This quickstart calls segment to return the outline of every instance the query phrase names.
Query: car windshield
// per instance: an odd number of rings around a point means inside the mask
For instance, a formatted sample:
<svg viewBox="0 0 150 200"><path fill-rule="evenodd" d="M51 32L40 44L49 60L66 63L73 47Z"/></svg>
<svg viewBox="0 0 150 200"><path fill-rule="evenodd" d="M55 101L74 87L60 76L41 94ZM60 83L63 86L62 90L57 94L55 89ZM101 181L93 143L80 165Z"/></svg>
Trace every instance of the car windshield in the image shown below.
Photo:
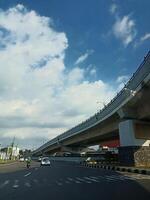
<svg viewBox="0 0 150 200"><path fill-rule="evenodd" d="M49 161L49 159L48 158L44 158L44 159L41 160L45 162Z"/></svg>

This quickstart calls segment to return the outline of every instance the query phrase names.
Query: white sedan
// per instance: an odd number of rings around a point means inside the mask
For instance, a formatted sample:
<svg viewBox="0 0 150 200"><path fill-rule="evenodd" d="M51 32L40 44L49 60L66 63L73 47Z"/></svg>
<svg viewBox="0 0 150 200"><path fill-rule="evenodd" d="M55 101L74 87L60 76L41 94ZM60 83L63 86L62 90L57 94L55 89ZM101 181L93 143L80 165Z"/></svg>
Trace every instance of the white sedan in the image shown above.
<svg viewBox="0 0 150 200"><path fill-rule="evenodd" d="M18 160L20 160L20 162L24 162L25 159L22 157Z"/></svg>
<svg viewBox="0 0 150 200"><path fill-rule="evenodd" d="M42 158L41 161L41 166L48 166L46 165L50 166L50 161L48 157L44 157L46 158Z"/></svg>

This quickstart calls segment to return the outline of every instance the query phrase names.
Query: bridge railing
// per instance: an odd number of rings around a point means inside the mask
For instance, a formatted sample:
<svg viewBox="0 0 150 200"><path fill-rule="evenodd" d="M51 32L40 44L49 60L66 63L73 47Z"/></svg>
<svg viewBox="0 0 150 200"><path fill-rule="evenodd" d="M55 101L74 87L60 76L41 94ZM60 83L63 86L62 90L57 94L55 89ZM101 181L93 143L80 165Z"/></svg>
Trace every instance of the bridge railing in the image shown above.
<svg viewBox="0 0 150 200"><path fill-rule="evenodd" d="M43 150L49 146L57 143L66 139L71 136L78 134L88 129L96 124L100 122L106 117L109 115L115 110L131 95L130 90L132 90L134 91L143 81L150 73L150 53L149 51L146 57L145 57L143 62L141 64L137 70L130 79L125 86L109 103L101 110L95 114L85 121L76 126L65 132L53 139L48 142L39 148L34 152L37 152ZM129 90L126 90L127 87Z"/></svg>
<svg viewBox="0 0 150 200"><path fill-rule="evenodd" d="M84 122L75 127L61 135L62 136L64 136L64 139L68 136L76 134L80 132L84 131L84 129L88 129L89 128L96 123L101 121L102 119L108 115L120 105L126 99L131 95L130 92L130 91L124 89L127 88L130 90L136 90L136 89L141 83L145 78L146 76L150 74L150 52L149 52L142 63L125 86L110 102L99 112L94 115Z"/></svg>

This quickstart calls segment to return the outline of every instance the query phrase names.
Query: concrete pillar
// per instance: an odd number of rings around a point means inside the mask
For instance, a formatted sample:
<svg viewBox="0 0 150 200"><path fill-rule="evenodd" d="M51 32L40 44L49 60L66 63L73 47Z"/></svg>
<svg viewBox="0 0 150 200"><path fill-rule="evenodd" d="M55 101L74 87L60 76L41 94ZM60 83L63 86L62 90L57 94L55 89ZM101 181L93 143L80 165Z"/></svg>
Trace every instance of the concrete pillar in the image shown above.
<svg viewBox="0 0 150 200"><path fill-rule="evenodd" d="M125 120L119 124L120 148L119 146L119 156L120 164L125 165L145 166L150 166L150 123L145 122L141 121L131 120Z"/></svg>

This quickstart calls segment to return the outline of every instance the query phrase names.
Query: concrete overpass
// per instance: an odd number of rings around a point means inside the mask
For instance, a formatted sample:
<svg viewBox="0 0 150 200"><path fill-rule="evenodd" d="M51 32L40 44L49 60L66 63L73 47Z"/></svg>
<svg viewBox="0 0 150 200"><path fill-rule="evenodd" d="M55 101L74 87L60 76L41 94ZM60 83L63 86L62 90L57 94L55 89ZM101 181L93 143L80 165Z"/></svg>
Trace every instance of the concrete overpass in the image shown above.
<svg viewBox="0 0 150 200"><path fill-rule="evenodd" d="M148 162L148 166L150 163L150 159L147 154L150 154L150 51L141 64L128 82L124 87L103 109L96 113L88 119L78 125L56 137L43 145L33 152L34 155L49 154L60 150L63 148L74 150L78 150L90 145L101 144L114 140L120 140L119 154L121 163L126 164L134 164L138 165L144 162ZM144 161L142 162L141 160L144 155Z"/></svg>

